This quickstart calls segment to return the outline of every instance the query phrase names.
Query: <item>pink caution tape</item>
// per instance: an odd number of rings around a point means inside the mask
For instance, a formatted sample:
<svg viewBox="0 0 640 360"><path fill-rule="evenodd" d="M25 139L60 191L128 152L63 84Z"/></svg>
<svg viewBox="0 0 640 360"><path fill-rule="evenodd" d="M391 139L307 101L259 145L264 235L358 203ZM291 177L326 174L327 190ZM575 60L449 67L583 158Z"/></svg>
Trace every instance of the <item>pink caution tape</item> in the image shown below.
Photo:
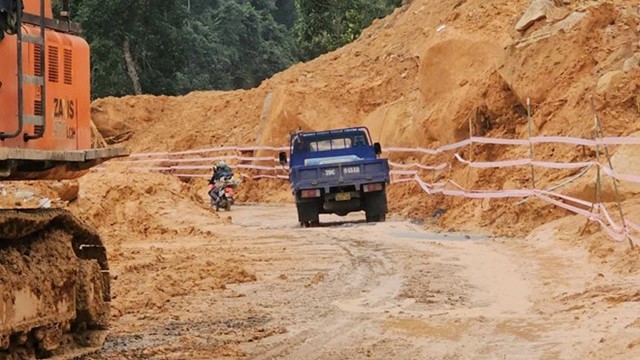
<svg viewBox="0 0 640 360"><path fill-rule="evenodd" d="M510 167L526 165L531 163L530 159L511 160L488 162L472 162L464 159L458 154L454 154L455 158L459 161L474 168L489 168Z"/></svg>
<svg viewBox="0 0 640 360"><path fill-rule="evenodd" d="M534 190L534 193L538 194L542 194L547 196L551 196L559 198L575 203L580 204L588 208L590 208L595 205L591 202L558 193L544 190Z"/></svg>
<svg viewBox="0 0 640 360"><path fill-rule="evenodd" d="M614 230L618 232L622 232L625 231L625 227L618 225L612 218L609 212L603 204L598 204L597 207L604 216L608 223Z"/></svg>
<svg viewBox="0 0 640 360"><path fill-rule="evenodd" d="M244 174L241 175L244 177L254 179L289 179L289 177L285 175L258 175L252 176Z"/></svg>
<svg viewBox="0 0 640 360"><path fill-rule="evenodd" d="M627 227L632 229L637 232L640 233L640 225L637 224L628 220L626 220Z"/></svg>
<svg viewBox="0 0 640 360"><path fill-rule="evenodd" d="M602 165L601 167L604 173L616 179L632 183L640 184L640 176L634 175L625 174L621 174L619 173L607 166Z"/></svg>
<svg viewBox="0 0 640 360"><path fill-rule="evenodd" d="M433 193L429 185L420 178L420 177L416 175L416 179L419 185L427 194L432 195Z"/></svg>
<svg viewBox="0 0 640 360"><path fill-rule="evenodd" d="M243 169L266 170L269 171L275 171L282 170L284 169L280 166L263 166L244 164L237 164L239 165L235 165L235 167Z"/></svg>
<svg viewBox="0 0 640 360"><path fill-rule="evenodd" d="M565 163L552 162L538 161L534 161L530 163L537 167L545 168L560 169L576 169L588 167L596 165L596 162L587 162Z"/></svg>
<svg viewBox="0 0 640 360"><path fill-rule="evenodd" d="M208 178L212 177L210 175L196 174L171 174L171 175L176 177L191 178Z"/></svg>
<svg viewBox="0 0 640 360"><path fill-rule="evenodd" d="M627 235L623 233L622 235L618 233L613 230L608 226L601 221L597 221L600 223L602 229L613 239L619 242L620 242L624 241Z"/></svg>
<svg viewBox="0 0 640 360"><path fill-rule="evenodd" d="M257 175L253 176L245 174L240 174L240 176L244 178L255 179L265 179L263 178L272 179L288 179L288 176L284 175ZM172 174L169 174L176 177L189 178L204 178L208 179L212 176L208 175L202 174L191 174L176 173Z"/></svg>
<svg viewBox="0 0 640 360"><path fill-rule="evenodd" d="M428 194L439 194L477 199L494 198L520 198L534 196L548 203L586 217L593 221L597 221L608 235L619 242L627 237L637 242L636 238L631 236L631 230L640 233L640 225L626 219L623 227L614 221L604 204L594 204L588 201L549 191L528 189L494 190L481 190L469 191L452 180L431 184L423 181L419 175L418 170L444 170L451 164L427 165L417 163L405 164L390 161L392 179L392 183L397 184L415 182ZM136 164L155 164L165 162L180 164L195 164L188 165L132 167L132 170L141 171L210 170L212 162L222 160L278 162L273 156L252 157L233 155L224 155L212 157L188 158L179 158L180 156L221 152L272 151L288 151L288 147L255 146L251 147L235 147L228 146L173 152L140 153L131 155L132 158L144 158L139 160L125 160L121 162ZM518 146L526 146L532 144L554 143L581 146L630 145L640 145L640 138L626 137L607 137L595 140L560 136L539 136L528 139L510 139L475 137L434 149L398 147L387 147L384 152L393 153L418 153L436 155L465 147L473 143ZM531 165L542 168L561 169L577 169L595 166L600 166L605 174L617 180L640 184L640 176L620 173L608 167L593 161L569 163L563 163L525 159L490 161L467 161L459 154L453 154L456 160L473 168L501 168ZM277 174L260 174L253 176L242 174L243 177L255 179L289 179L286 175L276 173L284 168L280 166L264 166L249 164L237 164L237 168L274 172ZM205 174L174 174L174 176L208 178ZM453 185L456 189L446 189L447 184ZM198 165L206 162L206 165Z"/></svg>
<svg viewBox="0 0 640 360"><path fill-rule="evenodd" d="M531 144L553 143L594 147L594 146L615 145L640 145L640 138L634 137L605 137L597 140L562 136L538 136L527 139L509 139L499 138L477 137L474 136L469 139L432 149L420 147L413 148L401 147L389 147L384 150L387 152L415 152L435 155L467 146L473 143L501 145L525 146ZM198 154L215 152L244 151L288 151L290 147L286 146L275 147L271 146L223 146L217 147L171 152L160 152L138 153L131 154L130 157L178 156L183 155Z"/></svg>
<svg viewBox="0 0 640 360"><path fill-rule="evenodd" d="M432 155L436 155L440 154L444 152L453 150L467 146L471 144L471 140L463 140L465 141L458 142L453 144L440 147L436 149L430 149L419 147L414 148L398 147L387 147L385 151L387 152L406 153L422 153Z"/></svg>
<svg viewBox="0 0 640 360"><path fill-rule="evenodd" d="M132 167L131 170L142 171L161 171L184 170L211 170L212 167L209 165L175 165L177 166L163 167L156 167L152 166L146 167ZM265 171L279 171L284 169L280 166L263 166L247 164L238 164L233 166L242 169L267 170Z"/></svg>
<svg viewBox="0 0 640 360"><path fill-rule="evenodd" d="M570 211L584 216L590 218L597 219L596 215L586 210L562 202L541 194L538 194L537 197L547 202Z"/></svg>
<svg viewBox="0 0 640 360"><path fill-rule="evenodd" d="M458 161L467 165L473 168L493 168L512 167L529 165L533 165L538 167L560 169L577 169L591 166L597 164L594 162L562 163L553 162L533 161L529 158L513 160L506 160L487 162L468 161L462 158L460 154L455 154L454 156Z"/></svg>
<svg viewBox="0 0 640 360"><path fill-rule="evenodd" d="M135 153L130 155L130 157L142 157L165 156L174 156L187 155L209 153L216 152L245 151L286 151L290 148L286 147L256 146L239 147L235 146L224 146L222 147L217 147L198 149L182 151L172 152L161 152L139 153Z"/></svg>
<svg viewBox="0 0 640 360"><path fill-rule="evenodd" d="M589 146L594 146L597 144L594 140L578 138L559 136L538 136L536 137L531 137L529 141L533 144L553 143L558 144L576 145Z"/></svg>
<svg viewBox="0 0 640 360"><path fill-rule="evenodd" d="M605 137L597 140L599 144L604 145L640 145L640 137Z"/></svg>
<svg viewBox="0 0 640 360"><path fill-rule="evenodd" d="M149 163L165 162L180 163L192 163L205 162L214 163L221 160L227 160L250 161L269 161L278 162L278 159L271 157L253 157L231 156L215 156L217 157L193 158L167 158L169 157L161 158L146 159L134 160L120 160L119 163L134 163L138 164Z"/></svg>
<svg viewBox="0 0 640 360"><path fill-rule="evenodd" d="M390 175L416 175L417 173L416 171L410 170L391 170L390 173Z"/></svg>
<svg viewBox="0 0 640 360"><path fill-rule="evenodd" d="M528 140L518 139L491 138L479 137L471 137L471 141L474 143L490 144L499 145L510 145L521 146L525 145L527 146L531 144Z"/></svg>
<svg viewBox="0 0 640 360"><path fill-rule="evenodd" d="M456 196L470 198L497 198L526 197L534 195L544 201L577 214L584 216L591 220L599 223L603 229L609 236L617 241L623 241L628 232L625 233L622 228L618 226L608 216L608 220L611 226L607 225L597 214L567 203L553 199L549 196L555 196L574 203L590 207L591 203L583 200L574 198L564 195L551 192L525 189L517 190L488 191L472 192L465 190L458 184L453 181L448 181L461 190L439 189L433 189L416 174L413 180L417 182L427 194L433 194L441 193L448 196ZM405 178L396 182L406 182L411 181L411 179ZM640 226L636 224L632 224L635 226L634 230L640 230ZM626 225L630 225L628 221Z"/></svg>
<svg viewBox="0 0 640 360"><path fill-rule="evenodd" d="M412 182L416 180L412 177L413 178L403 178L397 179L399 178L393 178L391 181L392 184L399 184L401 183Z"/></svg>
<svg viewBox="0 0 640 360"><path fill-rule="evenodd" d="M424 165L417 163L407 164L403 164L390 161L389 160L389 165L392 167L402 168L404 169L417 168L427 170L441 170L445 169L449 167L449 164L445 163L439 164L441 165L432 166Z"/></svg>
<svg viewBox="0 0 640 360"><path fill-rule="evenodd" d="M237 151L237 147L215 147L217 148L212 148L192 150L181 151L175 152L162 152L140 153L135 153L128 156L133 158L140 157L171 156L188 155L205 153L214 152L222 152Z"/></svg>

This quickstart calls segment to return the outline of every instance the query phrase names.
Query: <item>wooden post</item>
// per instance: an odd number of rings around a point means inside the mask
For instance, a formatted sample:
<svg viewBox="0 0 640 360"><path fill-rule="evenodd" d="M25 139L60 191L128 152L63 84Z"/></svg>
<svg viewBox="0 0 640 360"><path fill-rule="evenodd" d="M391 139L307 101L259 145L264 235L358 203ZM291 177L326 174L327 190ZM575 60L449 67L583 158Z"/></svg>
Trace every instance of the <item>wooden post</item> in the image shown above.
<svg viewBox="0 0 640 360"><path fill-rule="evenodd" d="M589 212L592 213L596 204L601 204L601 170L599 165L599 161L600 151L598 143L596 142L595 149L596 147L596 157L595 161L596 165L596 181L594 191L594 201L591 206ZM593 133L593 139L597 141L598 136L597 127L597 120L594 124ZM587 219L586 223L582 230L580 234L582 236L586 230L587 227L591 219Z"/></svg>
<svg viewBox="0 0 640 360"><path fill-rule="evenodd" d="M531 164L530 164L532 184L534 190L536 189L535 170L534 163L533 165L534 157L534 147L532 142L530 141L532 136L532 128L531 105L530 100L531 99L527 98L527 106L528 128L528 135L530 150L530 154Z"/></svg>
<svg viewBox="0 0 640 360"><path fill-rule="evenodd" d="M470 152L468 158L468 162L473 162L474 152L474 147L472 139L474 133L473 131L473 127L472 116L469 116L469 121L468 123L469 129L470 149L469 147ZM469 190L469 185L470 175L471 165L470 163L467 167L467 171L466 184L465 186L466 190Z"/></svg>
<svg viewBox="0 0 640 360"><path fill-rule="evenodd" d="M621 203L620 195L617 183L617 179L612 178L618 209L624 232L624 236L628 239L631 249L636 248L631 238L627 236L627 227ZM594 102L592 96L590 96L590 103L591 109L593 113L596 126L596 132L597 138L604 139L600 118L595 108ZM613 171L613 167L610 154L608 150L608 146L604 144L604 151L607 161L609 168ZM598 174L600 174L600 169L598 165Z"/></svg>

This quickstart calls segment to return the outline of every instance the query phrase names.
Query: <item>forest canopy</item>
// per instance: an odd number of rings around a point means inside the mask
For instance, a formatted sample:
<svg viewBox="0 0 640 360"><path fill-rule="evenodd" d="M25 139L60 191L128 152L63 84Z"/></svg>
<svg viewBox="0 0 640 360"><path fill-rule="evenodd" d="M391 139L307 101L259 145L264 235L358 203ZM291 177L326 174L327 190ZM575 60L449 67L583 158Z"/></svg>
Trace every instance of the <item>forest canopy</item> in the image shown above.
<svg viewBox="0 0 640 360"><path fill-rule="evenodd" d="M113 0L70 0L71 20L81 24L84 36L92 47L92 65L91 72L93 98L134 94L179 95L195 90L227 90L256 87L263 80L299 61L307 61L355 40L374 19L384 17L400 4L401 0ZM53 0L54 14L59 14L62 9L62 0Z"/></svg>

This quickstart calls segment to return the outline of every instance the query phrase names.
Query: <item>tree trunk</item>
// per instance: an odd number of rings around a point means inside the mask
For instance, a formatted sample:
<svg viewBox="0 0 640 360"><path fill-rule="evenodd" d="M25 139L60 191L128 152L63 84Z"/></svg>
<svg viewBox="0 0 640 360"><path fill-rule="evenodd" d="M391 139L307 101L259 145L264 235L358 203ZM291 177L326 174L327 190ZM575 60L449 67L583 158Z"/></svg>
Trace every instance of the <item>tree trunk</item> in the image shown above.
<svg viewBox="0 0 640 360"><path fill-rule="evenodd" d="M141 95L142 91L137 70L135 64L131 55L129 40L125 38L123 46L124 57L127 69L128 74L133 84L134 90L135 95Z"/></svg>

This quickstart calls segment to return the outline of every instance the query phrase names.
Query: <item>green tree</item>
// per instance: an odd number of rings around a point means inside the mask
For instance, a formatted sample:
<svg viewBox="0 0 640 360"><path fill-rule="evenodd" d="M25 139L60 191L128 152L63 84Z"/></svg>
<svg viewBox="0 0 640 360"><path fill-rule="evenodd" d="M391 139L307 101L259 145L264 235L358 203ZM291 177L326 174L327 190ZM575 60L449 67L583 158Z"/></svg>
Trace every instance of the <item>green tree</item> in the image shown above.
<svg viewBox="0 0 640 360"><path fill-rule="evenodd" d="M269 76L288 67L297 59L295 45L290 31L274 20L273 13L276 9L273 1L267 0L242 1L232 0L220 0L217 7L210 8L197 17L190 20L184 35L189 47L187 64L179 74L179 82L182 92L198 89L228 89L253 87Z"/></svg>
<svg viewBox="0 0 640 360"><path fill-rule="evenodd" d="M296 6L294 0L276 0L276 9L273 15L274 19L279 23L284 25L290 29L294 26L296 18Z"/></svg>
<svg viewBox="0 0 640 360"><path fill-rule="evenodd" d="M387 14L402 0L179 0L175 1L157 0L71 0L72 21L81 22L85 37L92 47L92 87L94 97L115 96L137 93L166 94L183 94L193 90L250 88L303 58L309 59L336 48L356 39L363 28L369 25L373 19ZM59 13L61 0L53 0L54 9Z"/></svg>
<svg viewBox="0 0 640 360"><path fill-rule="evenodd" d="M72 21L80 22L92 49L92 88L94 97L140 93L163 94L181 94L194 90L248 88L256 85L276 72L283 70L297 60L295 42L291 30L275 20L273 16L283 16L286 22L288 10L295 12L290 3L274 0L183 0L175 1L153 0L71 0ZM54 11L57 15L61 9L61 0L53 0Z"/></svg>
<svg viewBox="0 0 640 360"><path fill-rule="evenodd" d="M81 22L85 36L92 46L92 80L94 96L120 95L135 92L142 92L154 94L178 94L175 78L176 68L180 68L185 62L185 46L180 35L186 16L186 8L177 2L158 0L82 0L76 18ZM120 82L126 77L130 79L130 85Z"/></svg>
<svg viewBox="0 0 640 360"><path fill-rule="evenodd" d="M401 0L354 0L350 1L334 0L296 0L297 12L297 18L295 26L296 41L304 59L310 59L337 48L355 40L364 28L370 25L373 20L387 15L396 7L400 5Z"/></svg>

